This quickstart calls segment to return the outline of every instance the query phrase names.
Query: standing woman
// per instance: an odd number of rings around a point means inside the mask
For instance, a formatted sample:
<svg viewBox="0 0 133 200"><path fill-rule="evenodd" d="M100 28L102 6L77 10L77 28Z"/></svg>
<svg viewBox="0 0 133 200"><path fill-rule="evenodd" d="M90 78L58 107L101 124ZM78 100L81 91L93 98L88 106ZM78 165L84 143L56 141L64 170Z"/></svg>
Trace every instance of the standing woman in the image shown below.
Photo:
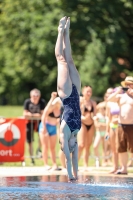
<svg viewBox="0 0 133 200"><path fill-rule="evenodd" d="M120 109L117 103L118 102L108 102L108 105L106 109L106 114L108 118L108 122L106 126L106 135L108 135L110 139L109 138L110 142L110 145L112 153L113 168L110 172L110 174L112 174L116 172L117 172L118 168L118 154L116 146L116 138L118 127L118 120Z"/></svg>
<svg viewBox="0 0 133 200"><path fill-rule="evenodd" d="M97 106L97 113L94 119L94 120L96 131L93 147L94 148L94 152L96 157L96 161L98 161L98 163L100 162L100 158L99 147L102 142L102 146L103 158L105 164L106 158L105 160L106 154L106 144L105 140L106 128L106 102L104 101L102 102L100 102ZM96 162L96 166L97 166L97 162Z"/></svg>
<svg viewBox="0 0 133 200"><path fill-rule="evenodd" d="M49 170L51 168L48 164L48 150L50 149L51 156L53 167L52 165L52 170L61 170L57 167L56 160L56 148L57 130L57 125L58 125L60 121L61 107L61 101L59 97L57 97L57 92L52 92L51 95L51 97L43 112L41 122L39 126L39 133L40 139L42 146L42 153L44 164L45 170Z"/></svg>
<svg viewBox="0 0 133 200"><path fill-rule="evenodd" d="M87 170L88 164L89 155L90 147L92 143L94 135L95 130L93 116L97 115L96 114L96 102L91 99L92 94L92 90L91 86L85 86L84 88L83 86L82 95L83 95L80 99L80 105L82 114L81 119L82 124L81 129L78 135L78 153L79 151L78 158L80 159L81 154L84 149L83 162L84 160L84 169Z"/></svg>
<svg viewBox="0 0 133 200"><path fill-rule="evenodd" d="M60 129L60 134L59 138L61 146L61 148L65 155L66 161L66 166L68 174L68 180L71 181L76 180L78 175L77 173L78 171L78 151L77 138L77 134L81 127L81 116L79 99L81 84L78 72L74 64L71 53L71 48L69 34L70 22L70 18L64 17L60 20L59 24L57 40L55 48L55 55L57 60L58 66L58 71L57 88L58 94L62 101L64 110L62 115ZM72 171L72 165L73 167L73 174ZM72 160L71 157L71 152L72 154Z"/></svg>

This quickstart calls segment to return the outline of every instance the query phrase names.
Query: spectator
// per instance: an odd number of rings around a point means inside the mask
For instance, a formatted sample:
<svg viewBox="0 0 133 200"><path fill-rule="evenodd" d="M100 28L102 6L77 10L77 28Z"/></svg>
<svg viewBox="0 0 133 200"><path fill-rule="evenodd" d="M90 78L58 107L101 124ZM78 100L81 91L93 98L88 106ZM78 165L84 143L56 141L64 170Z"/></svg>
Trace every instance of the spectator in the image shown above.
<svg viewBox="0 0 133 200"><path fill-rule="evenodd" d="M44 99L41 98L41 92L37 89L36 88L30 91L30 98L25 100L24 103L24 107L23 116L27 119L29 120L27 124L27 133L26 131L27 137L26 135L29 149L29 153L31 158L31 164L34 165L35 163L33 156L33 151L34 131L35 129L36 131L38 130L38 126L44 109L45 105L46 104ZM40 141L39 143L39 149L40 147Z"/></svg>
<svg viewBox="0 0 133 200"><path fill-rule="evenodd" d="M96 134L93 146L95 155L96 157L96 161L99 161L95 163L98 163L100 166L99 153L99 147L100 143L102 143L103 155L104 164L106 161L105 156L106 158L106 148L107 150L106 145L107 143L105 142L106 126L106 93L104 96L104 101L100 102L97 106L96 109L97 107L97 112L95 117L94 118L95 125L96 129Z"/></svg>
<svg viewBox="0 0 133 200"><path fill-rule="evenodd" d="M39 134L42 146L42 152L44 164L44 169L47 170L51 169L51 168L48 164L48 151L50 147L50 149L51 157L53 165L52 168L52 170L59 170L61 169L57 167L56 160L56 146L57 132L56 128L60 121L61 109L62 102L61 101L59 97L57 97L57 92L52 92L51 95L51 97L47 105L46 106L42 115L42 119L40 124L39 127Z"/></svg>
<svg viewBox="0 0 133 200"><path fill-rule="evenodd" d="M110 145L112 153L113 169L109 172L111 173L115 173L118 169L118 153L116 149L116 138L118 126L118 119L120 110L118 105L117 102L109 102L106 110L106 115L108 118L108 120L106 128L106 138L107 136L109 137ZM115 88L113 92L116 90Z"/></svg>
<svg viewBox="0 0 133 200"><path fill-rule="evenodd" d="M81 111L82 115L81 116L81 121L82 123L81 128L78 135L78 159L80 159L81 154L84 149L83 162L84 160L84 170L87 170L88 164L89 153L91 144L92 144L93 139L95 130L93 116L97 115L96 114L96 102L91 99L92 94L92 90L91 86L85 86L82 91L83 96L80 99Z"/></svg>
<svg viewBox="0 0 133 200"><path fill-rule="evenodd" d="M105 145L106 149L106 159L104 163L101 165L104 167L108 166L112 166L113 165L112 160L111 154L112 154L110 141L108 136L107 138L106 136L109 134L105 133L107 134L105 135L106 147ZM112 88L108 88L106 91L105 97L106 105L106 131L107 131L107 128L109 124L108 111L109 107L110 109L110 103L112 103L107 101L107 100L109 96L113 93L114 89Z"/></svg>
<svg viewBox="0 0 133 200"><path fill-rule="evenodd" d="M116 171L115 175L116 174L127 174L127 169L128 157L127 150L129 149L132 154L133 152L133 77L131 76L127 76L124 81L121 82L121 85L125 88L119 87L117 88L116 92L115 92L108 97L108 101L117 102L119 106L120 110L118 121L119 125L118 124L117 143L117 149L119 154L119 158L121 163L121 169Z"/></svg>

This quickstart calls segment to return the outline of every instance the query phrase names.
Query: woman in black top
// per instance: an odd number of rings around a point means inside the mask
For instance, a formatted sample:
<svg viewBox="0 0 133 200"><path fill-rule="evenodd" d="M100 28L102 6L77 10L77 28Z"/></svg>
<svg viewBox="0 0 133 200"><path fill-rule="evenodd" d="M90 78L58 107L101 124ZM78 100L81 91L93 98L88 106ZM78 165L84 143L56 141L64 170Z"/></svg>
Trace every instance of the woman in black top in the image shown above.
<svg viewBox="0 0 133 200"><path fill-rule="evenodd" d="M81 118L82 125L80 131L78 135L78 158L80 159L81 154L84 149L83 162L84 160L84 166L85 170L87 169L88 165L89 152L90 148L91 145L93 140L95 128L94 125L93 115L94 117L96 114L96 102L91 99L92 94L92 90L91 86L85 86L82 91L83 96L80 98L81 112L82 113Z"/></svg>
<svg viewBox="0 0 133 200"><path fill-rule="evenodd" d="M45 169L48 170L51 168L48 164L48 151L50 148L51 157L53 165L52 170L59 170L56 163L56 148L57 130L57 125L58 125L60 121L61 109L61 101L59 97L57 97L57 93L56 92L52 92L51 95L51 97L46 107L45 108L43 113L41 122L39 126L39 134L42 146L42 152L44 163Z"/></svg>

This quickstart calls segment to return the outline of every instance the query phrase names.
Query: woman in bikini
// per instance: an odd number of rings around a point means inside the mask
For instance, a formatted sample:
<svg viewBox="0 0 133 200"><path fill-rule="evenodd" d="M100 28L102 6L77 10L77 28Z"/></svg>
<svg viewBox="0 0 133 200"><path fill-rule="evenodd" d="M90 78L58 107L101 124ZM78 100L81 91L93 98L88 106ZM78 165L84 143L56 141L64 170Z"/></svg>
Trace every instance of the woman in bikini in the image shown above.
<svg viewBox="0 0 133 200"><path fill-rule="evenodd" d="M107 166L110 162L110 144L109 140L107 140L108 138L105 139L106 131L106 125L108 121L108 117L106 115L107 99L108 96L111 91L114 91L110 89L105 93L104 97L104 101L100 102L96 107L97 109L97 113L95 117L94 118L95 125L96 131L94 142L93 146L95 155L96 157L96 162L97 164L97 160L100 165L99 154L99 148L101 142L102 144L103 154L102 158L103 156L102 166Z"/></svg>
<svg viewBox="0 0 133 200"><path fill-rule="evenodd" d="M43 112L41 122L39 126L39 134L42 147L42 153L44 164L44 169L47 170L51 169L51 168L48 164L48 150L50 149L52 164L53 162L52 170L59 170L61 169L57 167L56 160L56 148L57 130L57 125L58 125L60 121L61 107L61 101L59 97L57 97L57 92L52 92L51 95L51 97L48 103Z"/></svg>
<svg viewBox="0 0 133 200"><path fill-rule="evenodd" d="M78 153L79 151L78 158L80 159L81 154L84 149L83 162L84 160L84 170L87 170L88 165L89 153L90 147L92 143L94 135L94 132L95 130L93 116L97 115L96 114L96 102L92 100L91 99L92 94L92 90L91 86L85 86L82 91L83 96L80 99L80 105L82 114L81 118L82 124L81 129L78 135Z"/></svg>
<svg viewBox="0 0 133 200"><path fill-rule="evenodd" d="M64 17L59 21L57 41L55 48L55 55L57 60L58 68L57 88L58 94L62 101L64 110L62 115L60 129L60 135L59 139L61 146L61 148L65 155L66 161L66 167L69 181L74 181L77 179L78 173L77 175L78 169L78 151L77 138L77 134L81 127L81 115L79 99L81 84L78 72L74 64L71 53L71 48L69 34L70 22L70 18ZM72 171L72 167L73 165L73 174ZM72 154L72 159L71 158L71 152Z"/></svg>
<svg viewBox="0 0 133 200"><path fill-rule="evenodd" d="M96 132L93 146L94 150L94 153L96 157L96 162L97 160L100 166L99 151L99 147L102 142L103 158L104 162L106 161L105 156L106 158L106 148L107 150L106 145L105 139L106 129L106 107L105 94L104 96L104 101L99 103L96 107L97 108L97 112L95 117L94 118L94 122L96 130ZM97 166L97 161L96 164Z"/></svg>

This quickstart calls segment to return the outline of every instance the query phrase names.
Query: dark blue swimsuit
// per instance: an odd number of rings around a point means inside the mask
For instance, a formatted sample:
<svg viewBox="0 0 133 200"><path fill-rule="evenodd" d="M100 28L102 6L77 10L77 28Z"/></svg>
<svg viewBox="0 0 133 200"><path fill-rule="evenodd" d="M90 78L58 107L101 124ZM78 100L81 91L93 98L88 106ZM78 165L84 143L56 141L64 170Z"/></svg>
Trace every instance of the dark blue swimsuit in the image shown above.
<svg viewBox="0 0 133 200"><path fill-rule="evenodd" d="M81 125L81 115L79 99L79 94L78 94L76 86L73 83L72 86L72 91L71 95L67 98L65 99L61 99L63 104L64 111L63 112L61 121L64 120L67 124L69 127L71 132L76 131L74 130L79 129L80 131Z"/></svg>

